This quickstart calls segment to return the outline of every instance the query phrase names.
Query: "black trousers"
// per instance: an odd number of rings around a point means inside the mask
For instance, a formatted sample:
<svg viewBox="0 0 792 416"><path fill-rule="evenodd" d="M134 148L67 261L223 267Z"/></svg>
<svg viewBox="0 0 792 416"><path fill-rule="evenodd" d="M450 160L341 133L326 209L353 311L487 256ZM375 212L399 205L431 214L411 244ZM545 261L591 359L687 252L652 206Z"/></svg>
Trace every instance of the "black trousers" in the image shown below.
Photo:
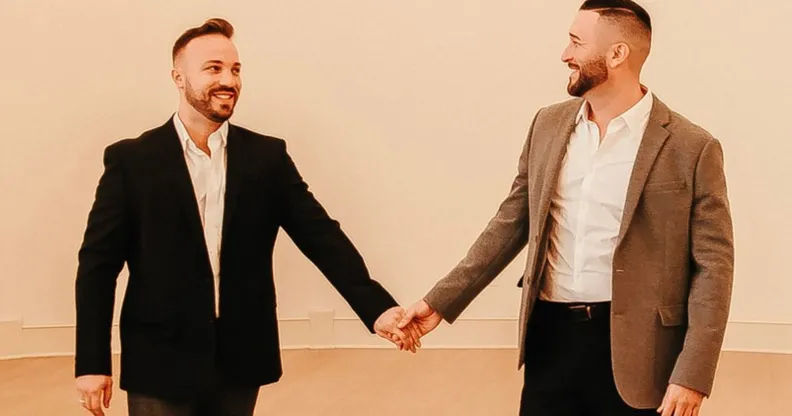
<svg viewBox="0 0 792 416"><path fill-rule="evenodd" d="M655 409L634 409L627 405L620 396L615 385L611 363L609 303L592 304L590 309L580 305L546 302L538 299L526 330L526 357L524 371L524 382L520 407L520 416L629 416L658 415Z"/></svg>
<svg viewBox="0 0 792 416"><path fill-rule="evenodd" d="M128 411L130 416L253 416L259 391L259 387L233 385L219 378L212 389L194 400L186 401L177 401L160 398L134 392L128 392Z"/></svg>

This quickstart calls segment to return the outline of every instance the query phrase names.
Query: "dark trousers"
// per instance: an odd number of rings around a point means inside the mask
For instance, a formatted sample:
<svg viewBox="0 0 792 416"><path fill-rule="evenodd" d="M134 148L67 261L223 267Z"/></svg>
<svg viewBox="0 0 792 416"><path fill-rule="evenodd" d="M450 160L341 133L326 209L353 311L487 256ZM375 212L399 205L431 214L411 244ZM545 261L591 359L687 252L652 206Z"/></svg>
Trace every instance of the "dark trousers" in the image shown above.
<svg viewBox="0 0 792 416"><path fill-rule="evenodd" d="M238 386L226 383L221 380L216 383L214 388L194 400L184 401L169 400L128 391L128 410L130 416L253 416L260 387Z"/></svg>
<svg viewBox="0 0 792 416"><path fill-rule="evenodd" d="M611 363L609 303L597 303L588 309L584 306L569 308L576 305L548 302L538 300L530 319L526 333L526 357L524 371L525 377L520 406L520 416L627 416L658 415L655 409L634 409L627 405L620 396L615 385Z"/></svg>

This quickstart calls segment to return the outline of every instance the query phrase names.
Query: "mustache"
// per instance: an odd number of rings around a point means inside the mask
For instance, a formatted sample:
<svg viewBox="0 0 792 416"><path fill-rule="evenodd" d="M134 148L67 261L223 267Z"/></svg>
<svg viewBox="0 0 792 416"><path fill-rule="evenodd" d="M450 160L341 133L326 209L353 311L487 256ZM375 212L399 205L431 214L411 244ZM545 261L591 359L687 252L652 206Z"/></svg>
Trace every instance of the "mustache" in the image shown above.
<svg viewBox="0 0 792 416"><path fill-rule="evenodd" d="M214 88L209 90L209 94L222 93L224 92L234 94L234 95L238 94L238 88L222 86L220 87Z"/></svg>

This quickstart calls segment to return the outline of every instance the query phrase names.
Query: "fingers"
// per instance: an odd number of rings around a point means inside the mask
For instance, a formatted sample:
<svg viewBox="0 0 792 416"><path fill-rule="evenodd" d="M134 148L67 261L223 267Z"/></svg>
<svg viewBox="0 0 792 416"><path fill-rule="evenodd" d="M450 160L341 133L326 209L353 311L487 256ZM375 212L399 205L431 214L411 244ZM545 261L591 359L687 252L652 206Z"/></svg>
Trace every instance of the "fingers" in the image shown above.
<svg viewBox="0 0 792 416"><path fill-rule="evenodd" d="M418 326L413 325L412 326L408 326L408 330L412 333L415 340L415 343L418 348L422 347L421 338L422 335L417 327Z"/></svg>
<svg viewBox="0 0 792 416"><path fill-rule="evenodd" d="M408 335L403 331L397 328L394 328L393 332L402 339L402 340L405 344L405 349L409 350L414 353L416 352L415 343L412 337Z"/></svg>
<svg viewBox="0 0 792 416"><path fill-rule="evenodd" d="M421 348L420 335L420 331L413 325L409 325L402 330L395 328L388 330L381 330L377 331L377 334L384 338L389 340L399 347L399 350L408 350L414 353L417 352L417 348Z"/></svg>
<svg viewBox="0 0 792 416"><path fill-rule="evenodd" d="M676 397L672 399L669 399L663 410L662 416L698 416L700 405L694 401L687 400L683 397Z"/></svg>
<svg viewBox="0 0 792 416"><path fill-rule="evenodd" d="M403 330L410 335L416 347L420 348L422 344L420 340L423 335L418 326L413 322L404 327Z"/></svg>
<svg viewBox="0 0 792 416"><path fill-rule="evenodd" d="M392 323L385 323L384 321L376 328L379 335L399 345L400 350L408 350L414 353L422 346L420 339L424 334L419 325L414 321L418 317L416 305L405 310L400 309L398 314L392 314L390 319L393 319ZM394 335L396 336L401 344L398 344Z"/></svg>
<svg viewBox="0 0 792 416"><path fill-rule="evenodd" d="M378 327L375 331L377 335L385 339L390 341L396 345L400 350L404 350L404 344L403 340L394 333L386 331Z"/></svg>
<svg viewBox="0 0 792 416"><path fill-rule="evenodd" d="M407 335L406 336L410 339L411 344L415 347L420 347L420 334L417 330L414 324L409 324L400 330ZM413 347L413 352L415 352L414 349Z"/></svg>
<svg viewBox="0 0 792 416"><path fill-rule="evenodd" d="M399 322L397 326L400 329L402 329L410 323L415 317L415 311L413 307L409 307L411 308L407 309Z"/></svg>
<svg viewBox="0 0 792 416"><path fill-rule="evenodd" d="M674 416L675 407L675 403L666 396L664 399L660 409L659 412L661 412L661 416Z"/></svg>
<svg viewBox="0 0 792 416"><path fill-rule="evenodd" d="M108 383L105 388L103 394L103 404L105 408L109 408L112 396L112 383Z"/></svg>
<svg viewBox="0 0 792 416"><path fill-rule="evenodd" d="M390 341L396 345L400 350L412 350L414 353L414 348L413 346L414 342L411 337L406 334L402 330L397 329L394 324L391 328L385 327L376 328L375 333L381 337Z"/></svg>
<svg viewBox="0 0 792 416"><path fill-rule="evenodd" d="M402 331L398 329L394 329L394 333L399 337L400 337L404 345L404 350L408 350L413 351L414 349L415 341L410 333L405 332L407 331Z"/></svg>
<svg viewBox="0 0 792 416"><path fill-rule="evenodd" d="M700 393L687 388L672 384L668 388L661 404L657 411L663 416L698 416L703 397Z"/></svg>
<svg viewBox="0 0 792 416"><path fill-rule="evenodd" d="M84 396L86 400L85 406L90 412L96 416L103 416L104 414L101 408L101 393L99 390L98 392L94 392L87 394L89 395Z"/></svg>
<svg viewBox="0 0 792 416"><path fill-rule="evenodd" d="M666 410L668 406L668 400L669 396L668 391L667 389L666 392L662 400L661 405L657 408L657 413L661 414L661 416L667 416Z"/></svg>
<svg viewBox="0 0 792 416"><path fill-rule="evenodd" d="M399 349L400 350L404 350L405 348L404 344L398 336L394 334L392 334L390 335L390 339Z"/></svg>
<svg viewBox="0 0 792 416"><path fill-rule="evenodd" d="M695 407L693 404L685 402L680 400L672 399L665 404L662 412L662 416L693 416Z"/></svg>
<svg viewBox="0 0 792 416"><path fill-rule="evenodd" d="M680 402L677 407L677 411L680 416L694 416L698 414L698 410L699 406L697 404L690 402Z"/></svg>

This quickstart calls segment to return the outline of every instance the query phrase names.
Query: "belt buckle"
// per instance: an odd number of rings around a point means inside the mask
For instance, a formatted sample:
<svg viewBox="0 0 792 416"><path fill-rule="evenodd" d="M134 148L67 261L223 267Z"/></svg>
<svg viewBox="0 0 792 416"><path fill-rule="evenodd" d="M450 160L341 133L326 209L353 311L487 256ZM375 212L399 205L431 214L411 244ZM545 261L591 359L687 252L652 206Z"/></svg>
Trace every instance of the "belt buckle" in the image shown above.
<svg viewBox="0 0 792 416"><path fill-rule="evenodd" d="M570 306L569 308L574 311L576 312L578 311L585 310L586 314L586 318L585 319L581 319L578 321L588 321L592 320L591 305L585 304L583 305L578 305Z"/></svg>

